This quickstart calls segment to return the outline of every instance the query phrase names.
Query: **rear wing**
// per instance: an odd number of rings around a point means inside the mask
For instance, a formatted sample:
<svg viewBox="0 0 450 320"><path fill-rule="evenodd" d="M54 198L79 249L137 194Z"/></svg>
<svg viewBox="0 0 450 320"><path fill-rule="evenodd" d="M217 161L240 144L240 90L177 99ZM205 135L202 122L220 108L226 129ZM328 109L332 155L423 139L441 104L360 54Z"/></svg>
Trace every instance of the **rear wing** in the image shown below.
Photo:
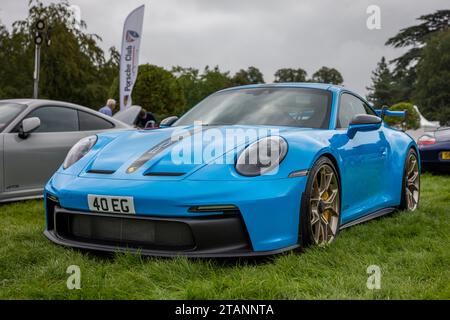
<svg viewBox="0 0 450 320"><path fill-rule="evenodd" d="M407 114L407 112L406 110L402 111L391 111L386 107L381 108L383 109L376 109L375 111L378 117L384 118L384 116L397 117L401 117L405 119Z"/></svg>

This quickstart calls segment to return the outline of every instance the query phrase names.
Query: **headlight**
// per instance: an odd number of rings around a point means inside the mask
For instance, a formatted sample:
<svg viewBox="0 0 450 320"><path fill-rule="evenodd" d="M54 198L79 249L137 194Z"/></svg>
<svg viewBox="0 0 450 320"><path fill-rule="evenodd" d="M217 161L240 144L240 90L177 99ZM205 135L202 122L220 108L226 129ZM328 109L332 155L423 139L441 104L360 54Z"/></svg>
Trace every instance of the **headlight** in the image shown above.
<svg viewBox="0 0 450 320"><path fill-rule="evenodd" d="M287 154L288 146L284 138L277 136L272 136L263 138L255 142L246 148L239 156L235 166L238 173L245 176L258 176L277 168Z"/></svg>
<svg viewBox="0 0 450 320"><path fill-rule="evenodd" d="M85 137L79 141L71 148L66 157L63 164L63 168L66 169L68 168L86 155L91 149L95 144L97 141L97 136L93 136Z"/></svg>

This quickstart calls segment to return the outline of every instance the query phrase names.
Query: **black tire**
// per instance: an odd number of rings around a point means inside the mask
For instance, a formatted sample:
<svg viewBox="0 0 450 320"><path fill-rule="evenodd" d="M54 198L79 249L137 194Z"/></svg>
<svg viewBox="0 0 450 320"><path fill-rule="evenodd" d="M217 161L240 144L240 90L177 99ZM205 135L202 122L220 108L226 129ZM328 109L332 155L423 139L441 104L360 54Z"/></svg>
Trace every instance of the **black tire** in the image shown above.
<svg viewBox="0 0 450 320"><path fill-rule="evenodd" d="M419 164L418 163L418 159L417 152L412 147L408 152L407 156L404 163L403 177L402 180L401 201L399 207L400 210L412 211L416 210L419 204L420 196L420 172L418 168ZM418 190L417 201L414 207L411 206L410 202L407 198L408 188L411 189L411 185L408 186L408 168L409 170L408 164L412 157L414 157L417 163L417 174L418 174L417 178ZM411 173L409 176L411 177Z"/></svg>
<svg viewBox="0 0 450 320"><path fill-rule="evenodd" d="M300 215L299 238L300 249L317 244L314 238L314 234L312 224L312 214L311 205L314 181L319 170L323 167L329 167L333 172L337 180L338 190L338 215L337 228L334 235L333 240L336 238L339 232L340 222L340 210L341 212L340 204L341 194L340 179L336 169L332 161L327 157L324 156L318 159L308 174L308 180L302 197L301 204Z"/></svg>

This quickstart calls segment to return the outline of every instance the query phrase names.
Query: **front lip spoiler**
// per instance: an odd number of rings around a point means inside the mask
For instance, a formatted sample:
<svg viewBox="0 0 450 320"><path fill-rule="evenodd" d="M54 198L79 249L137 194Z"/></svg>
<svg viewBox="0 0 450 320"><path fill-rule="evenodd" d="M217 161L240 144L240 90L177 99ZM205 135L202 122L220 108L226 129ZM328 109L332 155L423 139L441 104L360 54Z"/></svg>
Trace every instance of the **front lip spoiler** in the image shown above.
<svg viewBox="0 0 450 320"><path fill-rule="evenodd" d="M261 257L275 255L279 254L299 248L298 244L283 248L269 251L242 251L244 250L223 252L205 251L202 252L198 251L184 252L140 249L133 248L119 247L82 242L61 238L52 230L45 230L44 234L48 239L57 244L63 246L85 250L89 250L113 253L120 252L128 252L145 256L162 257L178 257L201 258L223 258L256 257Z"/></svg>

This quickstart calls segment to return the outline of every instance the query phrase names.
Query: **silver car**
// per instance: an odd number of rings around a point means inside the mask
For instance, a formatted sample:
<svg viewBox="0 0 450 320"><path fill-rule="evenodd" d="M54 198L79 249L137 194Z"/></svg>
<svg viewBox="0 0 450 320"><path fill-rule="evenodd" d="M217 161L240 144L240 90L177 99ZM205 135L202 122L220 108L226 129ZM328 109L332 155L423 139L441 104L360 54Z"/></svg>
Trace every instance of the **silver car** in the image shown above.
<svg viewBox="0 0 450 320"><path fill-rule="evenodd" d="M61 164L69 150L78 141L84 137L109 130L128 129L133 127L117 119L135 119L134 115L140 111L140 107L118 113L118 117L112 118L82 106L63 102L46 100L18 99L14 100L0 100L0 202L28 199L41 197L44 185Z"/></svg>

